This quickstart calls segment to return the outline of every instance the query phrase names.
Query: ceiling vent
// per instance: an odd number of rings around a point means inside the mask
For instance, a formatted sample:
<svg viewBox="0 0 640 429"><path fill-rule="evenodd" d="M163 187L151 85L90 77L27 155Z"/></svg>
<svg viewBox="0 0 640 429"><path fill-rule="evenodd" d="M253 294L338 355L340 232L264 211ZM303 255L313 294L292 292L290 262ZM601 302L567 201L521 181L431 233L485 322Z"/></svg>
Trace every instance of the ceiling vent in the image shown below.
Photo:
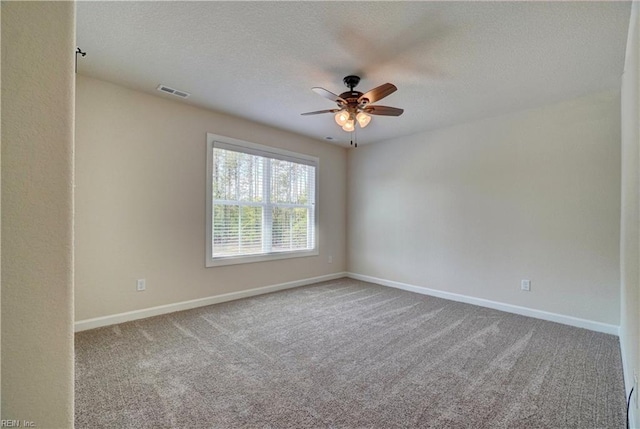
<svg viewBox="0 0 640 429"><path fill-rule="evenodd" d="M184 91L179 90L160 84L157 88L158 91L174 95L175 96L182 98L188 98L191 94Z"/></svg>

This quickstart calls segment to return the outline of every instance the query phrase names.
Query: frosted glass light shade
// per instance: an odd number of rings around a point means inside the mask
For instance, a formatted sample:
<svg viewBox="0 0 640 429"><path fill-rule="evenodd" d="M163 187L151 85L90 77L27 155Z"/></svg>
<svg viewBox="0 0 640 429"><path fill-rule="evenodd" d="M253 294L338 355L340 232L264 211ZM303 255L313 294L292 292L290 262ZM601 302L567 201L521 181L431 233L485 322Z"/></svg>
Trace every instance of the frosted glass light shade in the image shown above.
<svg viewBox="0 0 640 429"><path fill-rule="evenodd" d="M348 120L342 127L343 130L347 132L351 132L355 130L355 121L351 119L352 120Z"/></svg>
<svg viewBox="0 0 640 429"><path fill-rule="evenodd" d="M335 114L334 118L337 124L344 127L345 123L349 120L349 113L345 111L340 111Z"/></svg>
<svg viewBox="0 0 640 429"><path fill-rule="evenodd" d="M358 122L361 128L362 128L366 127L369 123L371 119L371 116L363 112L359 112L356 117L356 119Z"/></svg>

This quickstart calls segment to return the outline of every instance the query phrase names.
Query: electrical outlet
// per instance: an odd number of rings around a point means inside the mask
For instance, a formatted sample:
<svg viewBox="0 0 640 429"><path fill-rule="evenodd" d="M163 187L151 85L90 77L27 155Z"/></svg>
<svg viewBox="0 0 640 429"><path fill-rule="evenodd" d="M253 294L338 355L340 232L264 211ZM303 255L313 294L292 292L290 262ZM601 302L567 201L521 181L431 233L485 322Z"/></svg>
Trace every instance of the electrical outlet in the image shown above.
<svg viewBox="0 0 640 429"><path fill-rule="evenodd" d="M330 256L332 255L328 256L328 263L331 264L332 264L333 260L332 256Z"/></svg>
<svg viewBox="0 0 640 429"><path fill-rule="evenodd" d="M529 280L524 279L522 280L521 281L521 290L524 291L530 291L531 283L531 281Z"/></svg>
<svg viewBox="0 0 640 429"><path fill-rule="evenodd" d="M137 282L137 286L136 284L137 291L145 291L146 289L146 279L138 279Z"/></svg>

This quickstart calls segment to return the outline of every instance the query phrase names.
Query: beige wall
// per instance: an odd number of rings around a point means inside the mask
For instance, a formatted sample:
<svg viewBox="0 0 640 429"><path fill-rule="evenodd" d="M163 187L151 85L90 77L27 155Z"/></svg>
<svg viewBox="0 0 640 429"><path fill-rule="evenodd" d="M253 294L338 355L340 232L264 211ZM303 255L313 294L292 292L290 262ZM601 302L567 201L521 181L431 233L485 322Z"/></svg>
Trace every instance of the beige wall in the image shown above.
<svg viewBox="0 0 640 429"><path fill-rule="evenodd" d="M78 76L76 110L76 280L75 285L76 321L320 276L345 271L346 249L345 227L346 219L346 150L340 147L229 116L193 107L181 102L130 90L104 81ZM207 132L285 149L319 157L319 256L209 268L205 268L205 180ZM146 278L146 292L136 292L136 278ZM328 256L333 256L333 264L328 264Z"/></svg>
<svg viewBox="0 0 640 429"><path fill-rule="evenodd" d="M348 222L349 240L349 272L614 325L619 325L620 121L619 94L606 92L537 109L470 123L363 147L349 152ZM520 279L532 280L531 292L520 292Z"/></svg>
<svg viewBox="0 0 640 429"><path fill-rule="evenodd" d="M2 2L2 276L2 419L17 419L33 421L39 428L70 428L73 423L73 322L72 243L73 111L74 95L75 5L69 2Z"/></svg>
<svg viewBox="0 0 640 429"><path fill-rule="evenodd" d="M1 312L0 314L0 419L2 414L1 410L2 408L2 393L1 364L2 349L1 345L2 343L2 339ZM1 199L2 201L1 194L1 177L2 173L1 162L1 149L0 151L0 214L1 212ZM2 243L1 234L1 226L0 228L0 261L2 257L1 254L1 241ZM1 261L0 264L0 279L2 278L2 266ZM1 311L1 291L2 289L0 280L0 309ZM2 110L1 105L2 103L0 101L0 119ZM2 9L0 6L0 23L1 21L1 15ZM0 82L2 82L1 75L1 66L0 69ZM0 46L1 44L1 39L2 39L0 30ZM2 128L0 124L0 135ZM0 144L0 150L1 148L1 142Z"/></svg>
<svg viewBox="0 0 640 429"><path fill-rule="evenodd" d="M622 121L622 177L621 252L621 310L620 337L625 373L625 382L628 393L633 385L633 377L640 369L640 275L639 271L640 257L640 121L640 59L638 53L640 49L640 9L635 2L632 7L624 73L622 79L621 117ZM640 428L640 413L634 405L632 409L635 415L635 427ZM640 394L637 390L634 395Z"/></svg>

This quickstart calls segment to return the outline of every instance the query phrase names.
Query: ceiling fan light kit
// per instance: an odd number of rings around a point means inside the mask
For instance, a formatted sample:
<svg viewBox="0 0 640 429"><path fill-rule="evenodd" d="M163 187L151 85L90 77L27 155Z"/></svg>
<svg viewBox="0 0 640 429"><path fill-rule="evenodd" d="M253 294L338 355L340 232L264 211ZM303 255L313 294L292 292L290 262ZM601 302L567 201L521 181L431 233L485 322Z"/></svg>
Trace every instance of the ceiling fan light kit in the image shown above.
<svg viewBox="0 0 640 429"><path fill-rule="evenodd" d="M317 87L311 88L317 94L336 103L339 109L331 109L302 113L302 115L311 115L327 113L335 113L334 118L335 122L346 132L354 132L356 128L356 122L361 128L365 128L371 121L371 115L399 116L403 113L403 109L393 107L372 105L375 102L395 92L398 89L392 83L386 83L375 88L365 93L353 90L360 81L360 76L350 75L343 79L344 83L350 90L337 95L323 88Z"/></svg>

